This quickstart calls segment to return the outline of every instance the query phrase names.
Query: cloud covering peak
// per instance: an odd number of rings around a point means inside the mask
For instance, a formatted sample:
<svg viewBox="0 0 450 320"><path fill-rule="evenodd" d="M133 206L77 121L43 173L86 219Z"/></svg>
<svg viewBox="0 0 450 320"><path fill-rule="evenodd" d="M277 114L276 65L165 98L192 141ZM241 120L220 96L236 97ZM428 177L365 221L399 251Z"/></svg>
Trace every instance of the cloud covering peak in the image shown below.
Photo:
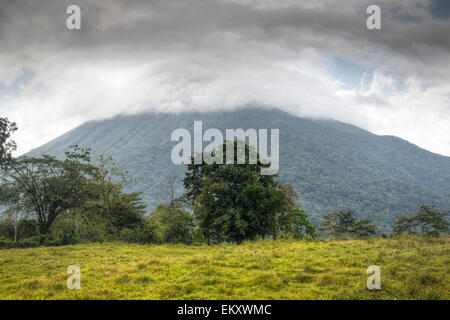
<svg viewBox="0 0 450 320"><path fill-rule="evenodd" d="M335 119L356 125L378 134L396 135L433 152L450 155L450 51L448 7L440 1L414 0L378 1L382 14L382 30L366 29L366 9L370 2L355 0L334 1L190 0L77 1L82 13L82 30L70 31L65 27L66 8L72 1L40 0L7 1L0 8L0 113L19 123L20 128L16 137L21 152L25 152L88 120L105 118L121 113L134 113L146 111L177 112L184 110L206 111L231 109L249 105L274 106L299 116Z"/></svg>

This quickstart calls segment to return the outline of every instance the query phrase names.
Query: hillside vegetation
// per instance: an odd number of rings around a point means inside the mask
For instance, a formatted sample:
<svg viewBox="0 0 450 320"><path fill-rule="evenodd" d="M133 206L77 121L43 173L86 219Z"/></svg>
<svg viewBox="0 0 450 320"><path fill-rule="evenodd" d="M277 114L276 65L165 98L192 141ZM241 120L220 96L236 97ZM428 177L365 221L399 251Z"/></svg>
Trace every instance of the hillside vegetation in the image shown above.
<svg viewBox="0 0 450 320"><path fill-rule="evenodd" d="M268 241L246 242L240 245L138 245L121 243L81 244L71 246L0 250L0 299L450 299L450 236L435 238L404 237L400 238L339 241L320 240L316 241ZM366 287L366 268L371 265L378 265L381 269L381 290L369 291ZM78 265L81 269L81 290L70 290L66 288L67 275L66 270L69 265Z"/></svg>
<svg viewBox="0 0 450 320"><path fill-rule="evenodd" d="M164 185L169 175L177 174L179 178L183 177L187 167L173 165L170 158L172 147L176 144L170 141L171 132L178 128L186 128L193 134L193 120L203 120L203 130L216 127L224 132L226 128L280 128L280 168L279 175L281 182L291 185L300 196L302 207L316 226L320 224L320 217L332 211L352 209L358 218L370 218L377 224L379 233L390 231L396 217L415 214L418 204L432 205L442 211L450 210L450 158L428 152L401 139L389 136L378 136L353 126L334 121L314 120L299 118L277 110L251 108L227 112L187 113L177 114L148 114L132 116L121 116L99 122L87 122L45 145L31 152L31 156L47 154L63 157L69 146L75 144L92 149L94 158L98 154L110 155L116 160L120 168L128 170L132 176L139 178L128 191L142 191L145 203L152 209L164 198ZM179 196L183 191L180 183L177 190Z"/></svg>

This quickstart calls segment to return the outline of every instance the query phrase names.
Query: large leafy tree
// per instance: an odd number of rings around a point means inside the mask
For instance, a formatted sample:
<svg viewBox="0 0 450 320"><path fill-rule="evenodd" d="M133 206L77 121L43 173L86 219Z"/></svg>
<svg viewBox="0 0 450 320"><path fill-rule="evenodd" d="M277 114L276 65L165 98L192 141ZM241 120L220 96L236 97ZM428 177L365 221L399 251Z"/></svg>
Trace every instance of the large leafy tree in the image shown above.
<svg viewBox="0 0 450 320"><path fill-rule="evenodd" d="M443 233L448 233L449 229L449 223L447 219L449 212L441 212L434 207L425 205L420 205L417 215L411 216L402 216L398 217L393 228L394 234L400 234L404 233L411 234L420 234L428 236L438 236Z"/></svg>
<svg viewBox="0 0 450 320"><path fill-rule="evenodd" d="M81 149L76 146L71 151L67 152L65 160L60 160L48 155L39 158L23 157L14 160L9 167L3 180L3 185L8 185L17 192L17 197L21 198L22 209L33 213L39 225L39 232L42 234L47 234L53 222L61 213L70 212L80 207L94 196L91 179L96 173L96 168L90 164L89 150Z"/></svg>
<svg viewBox="0 0 450 320"><path fill-rule="evenodd" d="M8 118L4 118L0 117L0 169L5 169L11 161L12 157L12 151L16 150L17 145L14 141L10 139L12 134L17 130L17 126L15 122L9 122Z"/></svg>
<svg viewBox="0 0 450 320"><path fill-rule="evenodd" d="M291 235L295 238L304 238L315 239L317 235L315 226L310 222L308 216L303 210L299 208L295 208L289 216L290 216L289 226L290 228L286 234Z"/></svg>
<svg viewBox="0 0 450 320"><path fill-rule="evenodd" d="M213 163L189 164L184 180L186 191L185 197L192 207L197 220L200 233L207 242L240 242L257 238L270 236L274 238L292 231L291 225L302 221L296 218L295 191L280 184L273 176L261 175L261 168L267 165L261 163L258 153L256 164L249 164L249 146L245 144L245 164L237 164L238 149L238 143L234 141L234 164L226 164L226 144L222 145L223 164Z"/></svg>
<svg viewBox="0 0 450 320"><path fill-rule="evenodd" d="M114 161L111 157L100 156L98 160L99 164L95 168L94 174L90 181L91 199L83 204L81 208L83 218L88 219L87 223L94 221L98 223L106 224L110 232L115 232L124 228L132 229L142 224L146 206L143 203L140 192L128 193L123 192L123 188L135 180L125 171L119 169Z"/></svg>
<svg viewBox="0 0 450 320"><path fill-rule="evenodd" d="M365 218L358 220L354 217L353 210L342 211L333 212L323 216L321 225L319 229L325 236L329 236L333 238L343 239L356 238L362 238L376 233L376 226L373 225L370 219Z"/></svg>

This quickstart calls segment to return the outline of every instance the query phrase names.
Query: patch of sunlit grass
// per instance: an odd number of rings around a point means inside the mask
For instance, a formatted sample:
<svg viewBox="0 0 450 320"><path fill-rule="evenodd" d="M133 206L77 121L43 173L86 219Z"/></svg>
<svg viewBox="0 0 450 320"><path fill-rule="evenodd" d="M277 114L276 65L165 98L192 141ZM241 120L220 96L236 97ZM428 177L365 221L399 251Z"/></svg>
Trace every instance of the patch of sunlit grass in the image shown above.
<svg viewBox="0 0 450 320"><path fill-rule="evenodd" d="M238 245L143 245L120 243L84 244L71 246L0 250L0 299L7 299L450 299L450 258L449 254L450 236L433 239L413 237L344 241L331 241L327 240L307 241L284 240L248 242ZM381 290L369 291L366 287L366 267L377 264L381 269ZM68 275L65 271L69 265L78 265L81 269L81 290L70 290L65 286Z"/></svg>

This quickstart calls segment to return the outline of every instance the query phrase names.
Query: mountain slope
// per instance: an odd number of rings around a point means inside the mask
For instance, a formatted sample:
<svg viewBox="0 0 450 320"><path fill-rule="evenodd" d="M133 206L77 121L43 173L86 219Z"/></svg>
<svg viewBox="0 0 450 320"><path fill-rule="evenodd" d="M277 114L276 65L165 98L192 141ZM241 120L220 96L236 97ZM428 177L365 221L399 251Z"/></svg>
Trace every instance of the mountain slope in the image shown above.
<svg viewBox="0 0 450 320"><path fill-rule="evenodd" d="M153 207L164 197L164 181L169 174L175 173L182 178L186 167L173 165L170 157L172 148L176 143L170 141L171 132L178 128L187 128L193 136L193 120L203 120L203 132L209 128L219 128L224 134L226 128L280 128L280 163L279 178L285 183L291 184L299 194L302 205L315 224L319 223L321 215L339 209L353 209L358 216L372 218L383 231L389 231L395 216L412 214L417 211L417 204L431 204L442 210L450 210L450 158L428 152L401 139L390 136L378 136L356 127L335 121L313 120L296 117L278 110L249 108L230 112L186 113L178 114L144 114L132 116L119 116L108 120L87 122L41 147L31 151L29 155L51 154L57 156L63 156L68 147L74 144L92 148L93 155L102 154L112 155L120 167L126 169L139 180L129 189L143 192L146 203Z"/></svg>

